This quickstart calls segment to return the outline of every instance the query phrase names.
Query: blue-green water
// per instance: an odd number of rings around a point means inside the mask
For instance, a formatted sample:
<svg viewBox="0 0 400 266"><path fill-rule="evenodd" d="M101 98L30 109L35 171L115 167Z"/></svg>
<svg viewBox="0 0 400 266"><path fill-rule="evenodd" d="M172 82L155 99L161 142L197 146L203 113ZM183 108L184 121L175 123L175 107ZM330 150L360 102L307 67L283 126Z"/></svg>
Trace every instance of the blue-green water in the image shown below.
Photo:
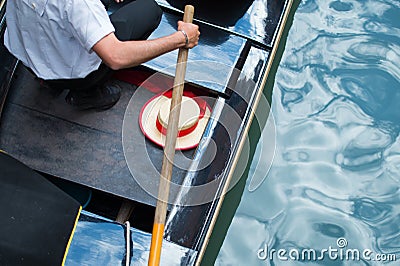
<svg viewBox="0 0 400 266"><path fill-rule="evenodd" d="M266 180L255 190L249 189L249 179L240 203L216 261L216 265L297 265L306 263L312 265L399 265L400 259L400 92L400 0L374 0L344 1L307 0L301 2L295 14L293 24L289 32L286 47L277 73L273 91L272 110L276 126L276 146L275 157L270 170L261 163L256 167L252 165L249 176L266 174ZM303 250L316 250L315 258L300 255ZM283 250L279 259L277 252L266 258L266 249ZM269 148L259 142L255 156L262 155L261 148ZM394 254L398 262L382 262L377 259L394 260L389 254ZM331 248L331 253L322 250Z"/></svg>

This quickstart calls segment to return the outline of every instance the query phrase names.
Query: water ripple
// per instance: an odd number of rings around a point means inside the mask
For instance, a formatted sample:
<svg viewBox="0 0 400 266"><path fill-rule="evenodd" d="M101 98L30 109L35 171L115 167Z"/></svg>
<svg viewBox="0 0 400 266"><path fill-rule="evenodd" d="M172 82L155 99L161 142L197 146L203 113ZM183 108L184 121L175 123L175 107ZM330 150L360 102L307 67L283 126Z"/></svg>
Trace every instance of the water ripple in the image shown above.
<svg viewBox="0 0 400 266"><path fill-rule="evenodd" d="M265 265L265 261L257 260L256 253L265 243L274 248L313 248L317 250L335 245L338 238L345 237L350 248L369 249L376 253L395 254L400 259L400 54L400 0L359 1L341 0L306 0L301 2L294 18L294 22L289 34L285 51L276 76L272 105L277 130L275 159L266 180L254 191L245 191L237 212L217 260L223 266L228 261L235 265ZM376 265L367 261L325 261L315 263L323 265ZM281 261L273 261L273 265L288 265ZM393 262L386 265L397 265Z"/></svg>

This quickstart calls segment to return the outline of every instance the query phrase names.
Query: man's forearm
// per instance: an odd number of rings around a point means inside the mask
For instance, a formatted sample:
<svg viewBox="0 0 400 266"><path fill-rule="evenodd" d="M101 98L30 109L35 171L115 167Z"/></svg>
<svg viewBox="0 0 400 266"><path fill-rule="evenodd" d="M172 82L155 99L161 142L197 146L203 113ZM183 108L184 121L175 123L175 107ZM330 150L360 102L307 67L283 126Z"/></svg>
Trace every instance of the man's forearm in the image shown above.
<svg viewBox="0 0 400 266"><path fill-rule="evenodd" d="M139 65L156 57L181 47L184 47L186 43L184 35L179 31L169 35L158 39L142 41L128 41L122 42L117 39L113 33L105 37L94 46L93 50L102 58L103 62L114 70L131 67Z"/></svg>
<svg viewBox="0 0 400 266"><path fill-rule="evenodd" d="M120 52L121 60L122 63L121 68L136 66L152 59L163 54L185 46L185 39L184 35L180 32L176 32L172 34L161 38L147 41L133 41L125 42Z"/></svg>

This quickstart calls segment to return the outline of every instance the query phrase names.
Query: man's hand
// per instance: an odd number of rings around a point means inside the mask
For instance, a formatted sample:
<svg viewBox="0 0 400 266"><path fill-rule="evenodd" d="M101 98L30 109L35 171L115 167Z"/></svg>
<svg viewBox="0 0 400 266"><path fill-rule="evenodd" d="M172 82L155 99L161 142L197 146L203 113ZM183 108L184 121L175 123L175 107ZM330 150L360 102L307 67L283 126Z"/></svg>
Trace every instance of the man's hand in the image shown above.
<svg viewBox="0 0 400 266"><path fill-rule="evenodd" d="M115 0L116 3L120 3L124 1L122 0Z"/></svg>
<svg viewBox="0 0 400 266"><path fill-rule="evenodd" d="M198 43L200 34L199 29L200 28L196 25L191 23L186 23L182 21L178 21L178 31L179 31L183 30L186 34L188 38L188 44L184 46L184 47L189 49L195 47ZM182 33L183 39L184 37L186 42L186 39L185 37Z"/></svg>

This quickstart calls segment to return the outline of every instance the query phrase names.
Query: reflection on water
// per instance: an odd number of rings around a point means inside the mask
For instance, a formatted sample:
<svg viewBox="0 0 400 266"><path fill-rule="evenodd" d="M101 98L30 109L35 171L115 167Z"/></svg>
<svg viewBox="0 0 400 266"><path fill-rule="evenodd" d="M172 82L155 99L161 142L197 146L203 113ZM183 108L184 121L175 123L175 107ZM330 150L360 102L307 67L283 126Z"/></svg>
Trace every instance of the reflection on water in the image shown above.
<svg viewBox="0 0 400 266"><path fill-rule="evenodd" d="M281 63L277 73L273 96L272 110L276 121L277 139L275 159L266 179L259 188L251 193L247 188L217 259L217 265L298 265L302 262L284 262L275 257L273 262L257 258L257 251L267 245L271 249L314 249L318 251L329 247L338 248L337 238L347 239L346 249L372 250L374 254L395 254L400 261L400 138L400 0L343 1L305 0L300 5L296 13ZM374 261L329 259L326 255L325 260L310 262L321 265L382 265ZM262 169L257 169L256 175L263 173ZM384 265L398 265L393 261Z"/></svg>

